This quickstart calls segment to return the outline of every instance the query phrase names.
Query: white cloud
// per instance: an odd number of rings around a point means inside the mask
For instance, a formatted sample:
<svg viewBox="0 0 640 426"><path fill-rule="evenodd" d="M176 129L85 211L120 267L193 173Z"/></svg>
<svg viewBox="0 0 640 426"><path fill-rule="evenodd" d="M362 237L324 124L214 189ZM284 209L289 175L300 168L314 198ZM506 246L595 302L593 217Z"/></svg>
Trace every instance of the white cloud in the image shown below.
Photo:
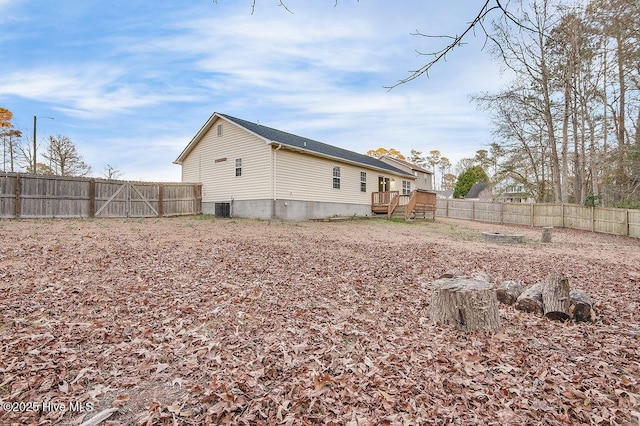
<svg viewBox="0 0 640 426"><path fill-rule="evenodd" d="M24 72L25 71L6 72L0 84L0 93L25 98L50 104L52 108L78 118L98 118L133 110L137 108L152 106L166 101L179 102L193 101L195 97L180 93L157 92L141 84L126 84L119 80L126 74L122 68L94 65L80 69L75 66L64 68L60 66Z"/></svg>

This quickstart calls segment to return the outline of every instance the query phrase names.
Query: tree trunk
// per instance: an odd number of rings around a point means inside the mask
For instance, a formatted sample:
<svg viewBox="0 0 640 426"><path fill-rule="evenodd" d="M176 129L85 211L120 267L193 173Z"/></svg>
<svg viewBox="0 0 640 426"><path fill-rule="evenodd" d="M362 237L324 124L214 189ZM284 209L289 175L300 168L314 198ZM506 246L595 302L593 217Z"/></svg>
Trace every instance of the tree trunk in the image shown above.
<svg viewBox="0 0 640 426"><path fill-rule="evenodd" d="M433 287L430 308L431 319L435 322L447 325L453 325L462 330L484 330L495 331L501 328L498 314L496 293L491 284L485 281L472 278L451 278L438 280L433 283Z"/></svg>
<svg viewBox="0 0 640 426"><path fill-rule="evenodd" d="M576 321L594 321L596 317L595 311L593 310L592 303L590 296L583 290L574 289L570 291L570 303L569 312L572 318Z"/></svg>
<svg viewBox="0 0 640 426"><path fill-rule="evenodd" d="M550 276L544 286L542 292L542 300L544 315L547 319L563 321L570 319L569 313L570 299L569 294L570 292L568 279L561 275Z"/></svg>
<svg viewBox="0 0 640 426"><path fill-rule="evenodd" d="M542 292L544 283L537 283L530 287L525 290L518 298L516 302L515 308L522 311L527 312L539 314L543 313L542 312Z"/></svg>
<svg viewBox="0 0 640 426"><path fill-rule="evenodd" d="M513 281L504 281L496 290L496 294L498 301L505 304L512 305L516 302L518 298L522 293L524 289L520 283Z"/></svg>
<svg viewBox="0 0 640 426"><path fill-rule="evenodd" d="M564 108L562 126L561 158L562 169L561 174L562 198L561 200L563 204L569 201L568 193L569 181L568 151L569 139L569 117L572 115L571 110L571 91L572 83L570 76L566 74L564 84L565 88L564 93ZM568 74L572 71L567 71Z"/></svg>

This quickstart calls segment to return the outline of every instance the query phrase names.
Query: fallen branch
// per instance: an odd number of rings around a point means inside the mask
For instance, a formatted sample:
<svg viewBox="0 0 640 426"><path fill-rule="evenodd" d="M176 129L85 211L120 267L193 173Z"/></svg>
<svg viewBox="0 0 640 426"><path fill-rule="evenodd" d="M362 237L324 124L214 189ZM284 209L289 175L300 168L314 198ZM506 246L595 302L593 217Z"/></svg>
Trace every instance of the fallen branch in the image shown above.
<svg viewBox="0 0 640 426"><path fill-rule="evenodd" d="M95 426L101 423L105 420L109 418L112 414L118 411L120 409L113 407L115 408L110 408L102 411L92 418L82 423L80 426Z"/></svg>

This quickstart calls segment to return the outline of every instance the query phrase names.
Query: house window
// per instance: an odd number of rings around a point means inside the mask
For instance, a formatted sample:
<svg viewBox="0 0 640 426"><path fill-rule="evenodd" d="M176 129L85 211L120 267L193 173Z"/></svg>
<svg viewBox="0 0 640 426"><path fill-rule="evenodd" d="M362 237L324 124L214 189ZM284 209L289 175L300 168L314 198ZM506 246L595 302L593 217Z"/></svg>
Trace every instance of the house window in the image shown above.
<svg viewBox="0 0 640 426"><path fill-rule="evenodd" d="M242 176L242 159L236 159L235 162L235 176Z"/></svg>
<svg viewBox="0 0 640 426"><path fill-rule="evenodd" d="M403 180L402 183L402 193L403 195L407 195L411 193L411 183L412 182Z"/></svg>
<svg viewBox="0 0 640 426"><path fill-rule="evenodd" d="M336 166L334 167L333 168L333 188L336 189L340 189L340 167Z"/></svg>
<svg viewBox="0 0 640 426"><path fill-rule="evenodd" d="M366 183L366 172L360 172L360 191L363 192L367 192Z"/></svg>
<svg viewBox="0 0 640 426"><path fill-rule="evenodd" d="M222 124L218 124L217 127L217 136L220 137L223 135L223 128Z"/></svg>

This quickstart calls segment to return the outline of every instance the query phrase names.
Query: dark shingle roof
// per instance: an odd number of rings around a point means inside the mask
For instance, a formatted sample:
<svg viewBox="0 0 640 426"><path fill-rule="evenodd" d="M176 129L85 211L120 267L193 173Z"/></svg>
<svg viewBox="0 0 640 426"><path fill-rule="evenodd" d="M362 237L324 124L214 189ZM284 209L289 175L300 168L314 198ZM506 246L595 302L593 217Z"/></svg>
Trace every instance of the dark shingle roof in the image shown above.
<svg viewBox="0 0 640 426"><path fill-rule="evenodd" d="M466 198L479 198L481 192L485 190L489 185L488 183L482 182L478 182L473 185L465 197Z"/></svg>
<svg viewBox="0 0 640 426"><path fill-rule="evenodd" d="M289 147L308 151L323 155L332 157L381 169L387 170L394 173L414 177L401 170L372 157L330 145L317 141L282 131L224 114L218 114L221 116L258 135L268 140L276 142Z"/></svg>

